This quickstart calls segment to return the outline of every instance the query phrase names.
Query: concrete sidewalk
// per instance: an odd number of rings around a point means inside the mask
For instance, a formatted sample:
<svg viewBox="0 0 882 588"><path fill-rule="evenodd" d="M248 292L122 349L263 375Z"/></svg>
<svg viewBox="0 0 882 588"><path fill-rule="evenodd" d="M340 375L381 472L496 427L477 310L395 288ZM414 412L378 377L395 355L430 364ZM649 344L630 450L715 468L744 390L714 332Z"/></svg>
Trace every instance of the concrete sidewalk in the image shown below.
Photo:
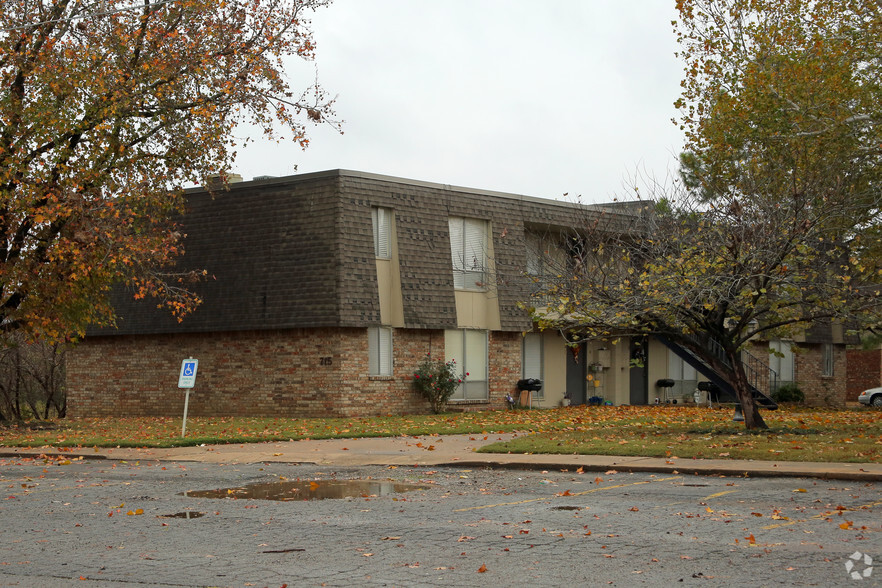
<svg viewBox="0 0 882 588"><path fill-rule="evenodd" d="M835 463L672 458L629 457L594 455L517 454L478 453L477 449L485 445L514 438L516 434L456 435L319 440L201 446L163 449L93 448L62 450L51 448L0 448L0 457L31 457L64 455L73 458L137 461L151 460L214 463L256 463L260 462L305 463L339 466L383 465L432 467L441 466L560 470L606 471L610 470L707 475L803 477L878 482L882 481L882 463Z"/></svg>

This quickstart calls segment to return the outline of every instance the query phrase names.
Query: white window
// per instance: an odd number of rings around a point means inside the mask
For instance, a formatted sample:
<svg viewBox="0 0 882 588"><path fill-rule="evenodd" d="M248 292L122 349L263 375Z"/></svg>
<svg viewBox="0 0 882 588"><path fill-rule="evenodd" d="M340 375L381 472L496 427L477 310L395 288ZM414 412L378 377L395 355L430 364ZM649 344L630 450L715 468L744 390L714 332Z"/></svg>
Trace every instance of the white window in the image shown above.
<svg viewBox="0 0 882 588"><path fill-rule="evenodd" d="M392 376L392 329L387 327L370 327L368 331L369 345L368 343L369 359L369 372L371 376Z"/></svg>
<svg viewBox="0 0 882 588"><path fill-rule="evenodd" d="M676 385L667 393L672 397L679 397L686 394L692 394L696 388L700 376L695 369L684 360L671 350L668 350L668 378L673 379Z"/></svg>
<svg viewBox="0 0 882 588"><path fill-rule="evenodd" d="M458 289L486 289L485 277L487 242L487 222L482 220L469 218L450 217L449 224L454 285Z"/></svg>
<svg viewBox="0 0 882 588"><path fill-rule="evenodd" d="M459 329L445 331L445 356L448 361L452 359L456 361L458 374L468 374L451 398L455 400L486 400L488 396L488 356L487 331L478 330Z"/></svg>
<svg viewBox="0 0 882 588"><path fill-rule="evenodd" d="M526 237L526 273L532 277L538 278L543 276L544 265L543 260L543 245L541 240L536 234L528 234Z"/></svg>
<svg viewBox="0 0 882 588"><path fill-rule="evenodd" d="M822 376L832 377L834 374L834 349L832 343L824 343L822 346Z"/></svg>
<svg viewBox="0 0 882 588"><path fill-rule="evenodd" d="M375 258L386 259L391 258L391 237L393 213L392 209L376 207L372 209L372 218Z"/></svg>
<svg viewBox="0 0 882 588"><path fill-rule="evenodd" d="M769 367L776 372L778 376L778 386L795 382L794 355L792 349L792 345L791 341L774 340L769 342L770 351L774 352L769 355Z"/></svg>
<svg viewBox="0 0 882 588"><path fill-rule="evenodd" d="M523 343L522 366L522 375L523 379L534 378L544 381L543 376L543 365L544 361L542 339L541 333L528 333L524 336ZM542 390L533 392L533 398L544 398L544 389Z"/></svg>

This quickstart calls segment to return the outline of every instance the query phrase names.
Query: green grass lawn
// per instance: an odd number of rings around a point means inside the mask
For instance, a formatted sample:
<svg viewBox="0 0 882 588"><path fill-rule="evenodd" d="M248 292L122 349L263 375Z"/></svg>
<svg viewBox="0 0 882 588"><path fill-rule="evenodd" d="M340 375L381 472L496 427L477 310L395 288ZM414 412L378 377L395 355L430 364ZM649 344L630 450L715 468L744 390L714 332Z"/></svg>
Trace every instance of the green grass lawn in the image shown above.
<svg viewBox="0 0 882 588"><path fill-rule="evenodd" d="M0 427L0 445L27 447L166 447L201 444L258 442L286 440L502 432L530 433L505 443L497 443L481 449L486 452L592 454L693 458L865 462L882 462L882 411L867 409L834 410L787 407L763 414L770 430L756 433L746 431L741 423L732 423L732 409L664 405L643 407L575 407L545 410L524 410L379 417L308 419L204 417L188 418L186 439L180 438L181 418L132 418L64 419L50 422L45 429L24 425Z"/></svg>

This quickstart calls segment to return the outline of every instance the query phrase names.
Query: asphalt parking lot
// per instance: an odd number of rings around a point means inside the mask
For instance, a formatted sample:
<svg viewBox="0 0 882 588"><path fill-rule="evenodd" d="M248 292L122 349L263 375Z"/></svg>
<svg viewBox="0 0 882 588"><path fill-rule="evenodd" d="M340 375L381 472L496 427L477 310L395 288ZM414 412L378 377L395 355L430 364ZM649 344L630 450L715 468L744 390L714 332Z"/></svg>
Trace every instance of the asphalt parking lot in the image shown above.
<svg viewBox="0 0 882 588"><path fill-rule="evenodd" d="M276 463L228 464L182 462L5 458L0 461L2 544L0 585L9 586L403 586L533 586L698 584L703 585L882 585L882 483L793 478L756 478L665 474L389 466L340 467ZM349 498L302 500L307 493L326 491L333 480L389 480L418 484L423 488L400 493L360 486ZM246 486L256 482L268 489L281 488L288 501L247 498ZM184 492L218 490L221 498L187 496Z"/></svg>

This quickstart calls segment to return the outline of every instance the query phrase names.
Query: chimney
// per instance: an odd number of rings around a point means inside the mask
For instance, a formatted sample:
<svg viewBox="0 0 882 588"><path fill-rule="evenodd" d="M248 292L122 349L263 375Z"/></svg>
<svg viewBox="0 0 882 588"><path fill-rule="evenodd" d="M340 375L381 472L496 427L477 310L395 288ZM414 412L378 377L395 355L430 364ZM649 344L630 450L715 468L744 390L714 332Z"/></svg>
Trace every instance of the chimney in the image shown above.
<svg viewBox="0 0 882 588"><path fill-rule="evenodd" d="M227 184L239 183L243 181L243 177L239 174L230 172L220 172L218 173L212 174L207 177L207 183L206 187L214 189L224 188L224 178Z"/></svg>

